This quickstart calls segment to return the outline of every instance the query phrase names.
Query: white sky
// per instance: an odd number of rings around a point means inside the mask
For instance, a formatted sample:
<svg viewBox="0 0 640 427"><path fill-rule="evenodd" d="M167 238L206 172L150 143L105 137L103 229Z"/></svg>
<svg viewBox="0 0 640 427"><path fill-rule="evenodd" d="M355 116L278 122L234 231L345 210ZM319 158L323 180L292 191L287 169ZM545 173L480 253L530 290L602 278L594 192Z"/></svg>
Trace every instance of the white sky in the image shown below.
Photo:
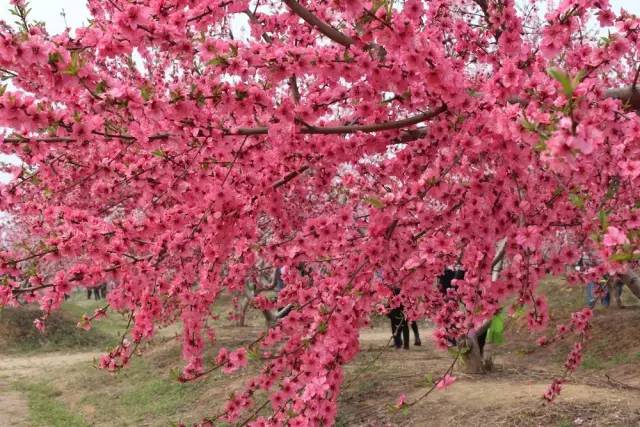
<svg viewBox="0 0 640 427"><path fill-rule="evenodd" d="M89 16L85 0L29 0L29 3L32 7L32 17L37 20L45 22L50 33L57 33L65 30L65 20L61 14L64 9L67 23L72 28L80 26L85 23ZM609 0L617 13L621 7L630 12L640 15L640 0ZM8 21L12 18L8 11L10 8L10 4L9 0L0 0L0 18ZM541 3L546 3L548 0L540 0Z"/></svg>

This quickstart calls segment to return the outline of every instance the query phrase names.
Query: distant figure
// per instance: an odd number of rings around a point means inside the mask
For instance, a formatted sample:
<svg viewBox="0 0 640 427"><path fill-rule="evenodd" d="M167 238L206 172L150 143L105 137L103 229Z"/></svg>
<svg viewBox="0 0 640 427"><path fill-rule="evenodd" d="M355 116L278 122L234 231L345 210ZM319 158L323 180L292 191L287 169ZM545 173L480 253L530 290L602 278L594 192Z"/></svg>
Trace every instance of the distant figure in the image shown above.
<svg viewBox="0 0 640 427"><path fill-rule="evenodd" d="M454 269L446 267L442 275L438 276L437 281L437 285L438 289L442 295L446 298L449 288L456 289L455 285L453 284L453 280L463 280L465 276L465 271L459 267ZM448 334L447 340L450 346L456 346L456 340ZM478 337L484 346L484 341L486 337L486 331Z"/></svg>
<svg viewBox="0 0 640 427"><path fill-rule="evenodd" d="M438 277L438 288L443 295L446 295L448 289L456 287L452 284L453 280L464 280L465 271L461 269L454 270L450 268L445 268L444 273Z"/></svg>
<svg viewBox="0 0 640 427"><path fill-rule="evenodd" d="M412 321L411 324L411 329L413 330L414 336L414 345L417 346L421 346L421 340L419 334L418 326L416 321Z"/></svg>
<svg viewBox="0 0 640 427"><path fill-rule="evenodd" d="M611 295L609 287L603 284L592 281L587 283L586 290L586 305L593 310L599 299L604 307L609 307ZM598 262L595 256L589 251L585 250L582 254L576 266L576 270L583 271L598 265ZM622 290L622 286L615 285L616 298L619 302ZM610 279L607 275L603 279L605 283L609 283Z"/></svg>
<svg viewBox="0 0 640 427"><path fill-rule="evenodd" d="M107 292L107 283L104 283L96 287L91 288L87 288L87 299L91 299L91 295L93 294L95 300L99 300L102 298L106 298Z"/></svg>
<svg viewBox="0 0 640 427"><path fill-rule="evenodd" d="M276 267L274 277L275 290L278 294L284 287L284 282L282 278L282 274L284 271L284 267Z"/></svg>
<svg viewBox="0 0 640 427"><path fill-rule="evenodd" d="M273 282L274 284L274 289L276 293L276 298L278 298L277 294L278 295L282 289L286 286L282 278L282 273L284 273L285 267L277 267L275 270ZM276 319L282 318L288 315L293 307L292 303L285 306L277 308Z"/></svg>
<svg viewBox="0 0 640 427"><path fill-rule="evenodd" d="M403 305L390 310L388 314L391 322L391 326L394 345L397 349L403 348L407 350L410 348L409 343L410 335L408 322L405 315ZM421 346L421 342L417 323L413 320L411 323L411 328L414 334L414 345ZM393 288L393 295L398 295L400 291L398 288Z"/></svg>

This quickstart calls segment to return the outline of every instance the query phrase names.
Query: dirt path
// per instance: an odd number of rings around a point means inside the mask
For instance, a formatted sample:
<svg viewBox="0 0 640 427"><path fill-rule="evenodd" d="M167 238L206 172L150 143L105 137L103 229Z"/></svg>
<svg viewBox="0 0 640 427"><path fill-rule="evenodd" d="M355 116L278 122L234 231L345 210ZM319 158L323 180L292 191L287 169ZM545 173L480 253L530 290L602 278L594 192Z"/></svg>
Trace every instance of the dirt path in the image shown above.
<svg viewBox="0 0 640 427"><path fill-rule="evenodd" d="M410 351L397 351L387 347L390 333L381 325L361 331L360 342L363 355L349 367L346 383L353 377L358 377L354 383L346 386L341 400L340 425L377 427L392 425L436 427L443 426L573 426L640 426L640 389L634 389L636 373L630 366L619 366L613 376L632 386L616 387L606 383L604 370L587 375L583 372L570 379L553 405L544 405L541 398L554 376L562 371L561 364L530 364L513 354L500 349L495 371L486 375L464 375L457 368L454 374L458 380L446 390L436 390L426 398L419 400L429 388L424 380L427 375L435 378L451 364L451 355L434 348L430 339L433 329L420 329L423 347L412 346ZM401 394L405 394L408 402L419 401L404 414L389 409Z"/></svg>
<svg viewBox="0 0 640 427"><path fill-rule="evenodd" d="M28 407L26 399L18 392L11 390L9 384L0 379L0 427L28 427Z"/></svg>
<svg viewBox="0 0 640 427"><path fill-rule="evenodd" d="M86 362L88 366L92 364L94 359L97 359L100 353L95 351L90 352L67 353L61 352L47 353L23 356L0 357L0 378L10 379L14 379L19 376L33 376L47 371L61 368L83 362Z"/></svg>
<svg viewBox="0 0 640 427"><path fill-rule="evenodd" d="M90 366L99 353L95 352L61 353L56 352L24 356L0 356L0 427L29 427L29 419L28 401L22 393L12 390L11 383L25 377L30 378L40 376L51 370L55 370L83 362Z"/></svg>

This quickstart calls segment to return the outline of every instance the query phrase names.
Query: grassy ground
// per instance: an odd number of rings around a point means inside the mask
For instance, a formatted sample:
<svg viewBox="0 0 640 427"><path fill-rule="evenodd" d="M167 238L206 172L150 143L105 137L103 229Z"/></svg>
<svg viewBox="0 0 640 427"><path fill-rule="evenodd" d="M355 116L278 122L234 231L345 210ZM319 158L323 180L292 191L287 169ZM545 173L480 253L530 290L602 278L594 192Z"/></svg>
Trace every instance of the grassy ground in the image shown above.
<svg viewBox="0 0 640 427"><path fill-rule="evenodd" d="M529 333L522 318L508 320L506 345L493 348L496 364L495 370L488 375L476 376L455 373L458 379L451 388L422 400L405 413L388 409L402 392L412 401L419 399L427 389L430 378L436 378L452 361L448 354L434 349L427 336L431 331L423 330L423 346L399 352L388 348L388 324L381 318L374 328L361 331L361 354L346 369L346 378L340 399L340 408L337 426L382 426L386 425L421 426L491 425L506 426L624 426L640 424L640 403L637 398L640 387L640 329L636 327L640 318L640 307L636 306L623 310L597 310L593 325L593 339L588 342L584 365L570 382L556 404L542 407L540 397L551 379L560 373L569 342L542 349L533 345L536 337ZM116 314L105 321L98 322L91 332L74 331L84 337L43 342L35 338L0 349L11 357L0 357L0 406L3 380L28 401L28 426L164 426L182 422L189 424L218 413L227 396L258 371L257 363L240 373L229 375L216 372L199 381L183 384L176 380L176 374L182 366L179 340L172 338L174 330L163 331L155 344L144 347L128 369L114 375L95 368L93 359L107 343L113 343L122 332L127 320ZM581 307L583 300L582 288L570 289L555 279L542 284L550 298L553 325L566 321L571 311ZM252 313L245 328L234 327L222 316L217 329L219 344L231 348L248 342L265 327L259 313ZM64 305L61 316L74 325L84 312L92 312L97 304L78 295ZM622 302L633 303L632 299L626 294ZM62 356L49 351L66 351Z"/></svg>
<svg viewBox="0 0 640 427"><path fill-rule="evenodd" d="M58 398L63 394L55 388L45 383L27 382L15 382L15 388L19 391L25 394L28 400L29 414L29 420L32 426L53 427L83 427L88 426L80 415L75 414Z"/></svg>
<svg viewBox="0 0 640 427"><path fill-rule="evenodd" d="M122 315L111 311L108 318L98 322L94 322L94 327L88 332L78 328L77 324L81 319L83 314L92 315L95 309L105 306L105 300L87 300L83 293L78 293L63 304L62 309L52 313L46 321L46 327L44 335L33 327L33 320L43 315L37 307L32 306L0 309L0 345L4 354L22 354L36 352L48 352L64 350L96 348L103 350L116 344L125 328L128 320Z"/></svg>

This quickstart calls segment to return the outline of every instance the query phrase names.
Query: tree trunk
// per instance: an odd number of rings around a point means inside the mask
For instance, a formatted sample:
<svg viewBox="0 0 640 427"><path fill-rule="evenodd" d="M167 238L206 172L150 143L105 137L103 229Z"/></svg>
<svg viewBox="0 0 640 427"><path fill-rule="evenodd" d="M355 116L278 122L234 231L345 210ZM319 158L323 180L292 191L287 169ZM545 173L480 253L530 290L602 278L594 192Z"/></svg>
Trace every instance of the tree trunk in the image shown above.
<svg viewBox="0 0 640 427"><path fill-rule="evenodd" d="M243 296L241 299L240 303L239 312L237 313L238 317L236 320L236 326L242 327L246 326L246 315L248 308L250 304L250 300L247 296Z"/></svg>
<svg viewBox="0 0 640 427"><path fill-rule="evenodd" d="M266 327L269 328L274 325L277 319L273 312L269 310L262 310L263 316L265 317Z"/></svg>
<svg viewBox="0 0 640 427"><path fill-rule="evenodd" d="M485 351L486 341L486 335L491 322L491 318L478 329L469 333L463 345L467 351L462 354L461 358L463 372L474 374L481 374L491 370L493 366L492 357ZM491 280L496 282L504 265L506 250L507 239L506 237L496 242L496 253L491 265Z"/></svg>
<svg viewBox="0 0 640 427"><path fill-rule="evenodd" d="M638 277L635 273L631 272L626 274L625 275L625 282L630 291L638 298L640 299L640 277Z"/></svg>
<svg viewBox="0 0 640 427"><path fill-rule="evenodd" d="M490 320L484 323L481 327L474 331L470 332L467 336L465 342L461 345L467 348L460 349L465 351L461 355L462 366L462 370L467 373L474 374L483 374L490 370L492 364L490 360L485 360L484 353L484 345L486 342L486 335L491 322Z"/></svg>

